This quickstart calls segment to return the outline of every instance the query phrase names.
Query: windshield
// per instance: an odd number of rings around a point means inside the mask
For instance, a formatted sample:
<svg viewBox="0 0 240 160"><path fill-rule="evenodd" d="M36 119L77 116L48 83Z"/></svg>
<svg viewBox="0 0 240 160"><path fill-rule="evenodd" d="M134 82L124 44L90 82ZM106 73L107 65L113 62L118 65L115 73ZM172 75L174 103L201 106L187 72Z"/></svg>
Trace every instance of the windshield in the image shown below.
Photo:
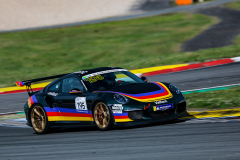
<svg viewBox="0 0 240 160"><path fill-rule="evenodd" d="M100 90L110 89L119 87L133 84L138 83L144 83L144 81L134 74L128 71L123 71L111 72L111 70L110 69L110 73L103 73L99 72L95 74L87 75L82 77L83 80L89 91L91 92L95 91ZM104 71L102 72L106 72L108 71Z"/></svg>

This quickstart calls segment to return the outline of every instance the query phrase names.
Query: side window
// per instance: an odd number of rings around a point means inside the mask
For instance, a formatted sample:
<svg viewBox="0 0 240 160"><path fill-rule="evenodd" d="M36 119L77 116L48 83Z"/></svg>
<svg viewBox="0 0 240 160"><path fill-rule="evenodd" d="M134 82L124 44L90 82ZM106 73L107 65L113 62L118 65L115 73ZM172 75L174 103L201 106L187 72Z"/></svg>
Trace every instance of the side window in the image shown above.
<svg viewBox="0 0 240 160"><path fill-rule="evenodd" d="M83 92L84 92L84 89L80 81L75 77L71 77L69 78L63 79L62 89L62 93L69 93L71 90L76 88Z"/></svg>
<svg viewBox="0 0 240 160"><path fill-rule="evenodd" d="M58 82L52 85L49 89L49 91L56 92L58 92L59 94L60 90L61 81Z"/></svg>

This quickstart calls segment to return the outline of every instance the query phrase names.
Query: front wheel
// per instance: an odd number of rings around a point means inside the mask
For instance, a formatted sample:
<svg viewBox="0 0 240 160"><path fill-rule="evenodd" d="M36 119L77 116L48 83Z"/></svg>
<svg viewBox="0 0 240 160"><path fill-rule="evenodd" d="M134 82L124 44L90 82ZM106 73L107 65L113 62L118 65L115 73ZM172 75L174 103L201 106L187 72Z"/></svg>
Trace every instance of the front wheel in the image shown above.
<svg viewBox="0 0 240 160"><path fill-rule="evenodd" d="M113 123L113 116L110 111L110 110L106 104L102 102L98 102L94 107L93 112L94 121L97 127L102 131L108 130L112 127Z"/></svg>
<svg viewBox="0 0 240 160"><path fill-rule="evenodd" d="M31 112L31 121L34 131L38 134L44 134L48 132L50 127L49 126L49 125L46 113L44 109L39 105L36 105L32 107Z"/></svg>

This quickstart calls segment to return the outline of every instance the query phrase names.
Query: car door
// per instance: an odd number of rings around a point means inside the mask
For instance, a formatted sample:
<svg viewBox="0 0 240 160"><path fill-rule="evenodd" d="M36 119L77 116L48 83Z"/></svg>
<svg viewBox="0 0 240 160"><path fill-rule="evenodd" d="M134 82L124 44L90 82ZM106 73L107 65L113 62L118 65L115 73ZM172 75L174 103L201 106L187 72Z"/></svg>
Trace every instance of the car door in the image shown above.
<svg viewBox="0 0 240 160"><path fill-rule="evenodd" d="M48 120L51 121L64 121L64 120L59 110L58 106L58 102L61 102L61 97L59 97L59 96L61 92L61 88L62 82L61 80L54 83L49 87L48 87L46 91L45 91L47 95L45 98L47 103L49 107L44 107L46 111L48 116Z"/></svg>
<svg viewBox="0 0 240 160"><path fill-rule="evenodd" d="M57 96L58 102L57 107L58 105L59 110L66 121L93 121L91 112L89 108L87 103L88 99L88 94L83 86L81 82L78 78L73 76L74 77L69 77L62 80L61 91L61 93ZM82 94L71 94L69 93L72 89L82 91Z"/></svg>

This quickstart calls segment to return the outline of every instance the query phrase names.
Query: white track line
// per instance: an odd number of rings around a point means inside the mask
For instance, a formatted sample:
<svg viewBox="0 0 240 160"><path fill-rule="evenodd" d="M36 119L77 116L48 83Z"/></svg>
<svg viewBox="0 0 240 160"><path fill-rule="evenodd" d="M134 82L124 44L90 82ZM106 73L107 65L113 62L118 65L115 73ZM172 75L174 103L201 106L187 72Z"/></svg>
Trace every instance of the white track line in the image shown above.
<svg viewBox="0 0 240 160"><path fill-rule="evenodd" d="M240 62L240 57L233 57L235 58L230 58L235 62Z"/></svg>
<svg viewBox="0 0 240 160"><path fill-rule="evenodd" d="M8 114L12 114L21 113L25 111L14 111L16 112L12 112L0 113L0 115Z"/></svg>
<svg viewBox="0 0 240 160"><path fill-rule="evenodd" d="M182 91L183 92L197 91L200 90L210 89L224 87L232 86L236 86L240 85L240 84L231 84L229 85L217 86L213 87L203 88L190 90Z"/></svg>

